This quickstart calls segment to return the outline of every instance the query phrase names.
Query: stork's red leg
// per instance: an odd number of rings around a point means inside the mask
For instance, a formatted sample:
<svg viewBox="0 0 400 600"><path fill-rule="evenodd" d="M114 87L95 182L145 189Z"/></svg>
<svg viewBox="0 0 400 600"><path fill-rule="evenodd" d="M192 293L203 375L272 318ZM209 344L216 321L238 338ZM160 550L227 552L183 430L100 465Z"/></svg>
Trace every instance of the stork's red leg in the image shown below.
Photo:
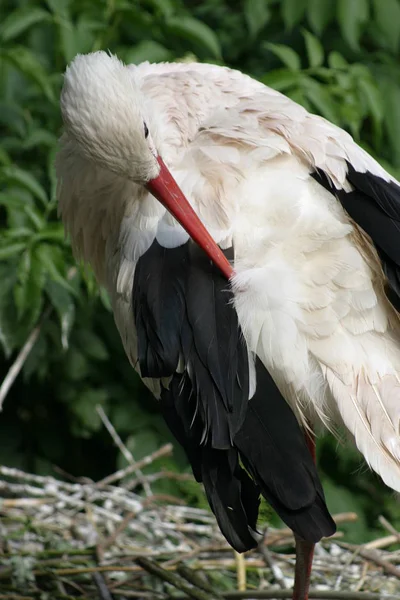
<svg viewBox="0 0 400 600"><path fill-rule="evenodd" d="M295 535L296 547L296 554L295 577L293 595L293 600L308 600L308 595L313 559L315 544L304 540ZM306 432L306 442L312 456L314 463L316 462L316 451L314 435L312 431Z"/></svg>

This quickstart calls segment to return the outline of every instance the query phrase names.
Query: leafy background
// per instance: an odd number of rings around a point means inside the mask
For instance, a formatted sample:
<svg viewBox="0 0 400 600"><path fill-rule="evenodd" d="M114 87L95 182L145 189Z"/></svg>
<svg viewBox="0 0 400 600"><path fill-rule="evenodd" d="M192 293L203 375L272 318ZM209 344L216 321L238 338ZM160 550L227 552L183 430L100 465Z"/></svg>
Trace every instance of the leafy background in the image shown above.
<svg viewBox="0 0 400 600"><path fill-rule="evenodd" d="M0 382L4 379L27 340L38 338L6 398L0 420L0 462L39 473L53 473L55 464L71 474L99 478L125 463L111 442L94 407L101 404L135 458L142 457L169 439L169 434L158 413L156 403L140 383L124 356L104 292L99 292L90 273L75 265L56 213L54 159L60 128L58 98L65 65L78 53L108 48L127 62L185 60L193 59L227 65L243 70L346 129L393 173L400 174L400 0L115 0L0 0ZM318 439L319 462L331 511L356 510L361 518L348 528L349 539L360 542L377 534L377 516L382 513L399 529L400 509L394 497L362 463L357 453L326 436ZM154 489L186 496L189 502L204 503L199 487L184 483L159 481ZM183 453L177 447L173 458L164 460L163 467L178 471L188 469Z"/></svg>

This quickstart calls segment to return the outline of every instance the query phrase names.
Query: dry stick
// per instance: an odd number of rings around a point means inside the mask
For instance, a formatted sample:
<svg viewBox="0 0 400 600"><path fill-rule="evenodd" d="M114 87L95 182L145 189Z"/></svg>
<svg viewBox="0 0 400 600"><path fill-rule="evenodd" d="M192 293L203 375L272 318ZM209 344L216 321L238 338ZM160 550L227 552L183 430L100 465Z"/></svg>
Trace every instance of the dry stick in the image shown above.
<svg viewBox="0 0 400 600"><path fill-rule="evenodd" d="M237 586L239 591L243 591L246 590L246 567L245 560L243 554L239 554L238 552L234 551L235 560L236 564L237 576Z"/></svg>
<svg viewBox="0 0 400 600"><path fill-rule="evenodd" d="M195 586L199 588L204 590L205 592L212 593L217 600L222 600L223 596L214 590L208 581L203 580L199 573L183 564L177 565L177 572L183 577Z"/></svg>
<svg viewBox="0 0 400 600"><path fill-rule="evenodd" d="M376 540L366 543L363 547L368 550L384 548L398 542L398 535L391 535L383 538L380 538Z"/></svg>
<svg viewBox="0 0 400 600"><path fill-rule="evenodd" d="M92 576L100 597L100 599L98 600L113 600L111 594L105 581L103 576L99 573L94 573L93 576Z"/></svg>
<svg viewBox="0 0 400 600"><path fill-rule="evenodd" d="M349 550L358 551L359 556L376 564L383 568L385 572L396 577L400 579L400 569L388 562L380 556L378 552L369 548L366 548L366 545L362 546L358 546L351 544L340 542L338 542L339 545ZM399 597L400 600L400 594Z"/></svg>
<svg viewBox="0 0 400 600"><path fill-rule="evenodd" d="M122 441L119 435L112 424L101 406L97 404L96 410L100 417L104 425L110 434L114 442L121 452L125 458L127 462L131 465L137 464L132 454ZM141 483L147 497L152 496L152 491L149 483L145 479L142 471L137 466L134 472Z"/></svg>
<svg viewBox="0 0 400 600"><path fill-rule="evenodd" d="M326 591L310 589L308 599L327 600L400 600L400 595L385 595L361 592L340 591ZM271 590L253 591L249 590L245 592L229 592L222 594L223 598L226 600L246 600L291 599L292 597L292 590Z"/></svg>
<svg viewBox="0 0 400 600"><path fill-rule="evenodd" d="M374 550L366 550L361 547L359 555L365 559L373 562L383 568L385 572L396 577L400 579L400 569L391 564L379 556L378 552Z"/></svg>
<svg viewBox="0 0 400 600"><path fill-rule="evenodd" d="M183 578L164 569L152 560L145 558L136 559L137 564L147 571L149 573L161 579L182 591L190 597L196 600L217 600L216 596L208 593L201 589L195 588L187 584L187 583Z"/></svg>
<svg viewBox="0 0 400 600"><path fill-rule="evenodd" d="M52 307L49 305L43 313L39 322L32 330L27 339L10 368L0 387L0 413L2 410L3 404L6 397L15 380L20 372L32 349L36 343L40 334L42 326L44 322L52 312Z"/></svg>
<svg viewBox="0 0 400 600"><path fill-rule="evenodd" d="M36 343L40 334L41 329L45 321L49 317L53 310L53 306L48 306L43 312L38 324L33 328L27 339L10 368L0 387L0 413L2 410L3 404L6 397L15 380L20 372L32 349ZM67 280L69 281L73 278L77 271L76 267L71 267L67 274Z"/></svg>
<svg viewBox="0 0 400 600"><path fill-rule="evenodd" d="M393 526L383 515L379 516L379 521L384 528L391 534L396 536L398 541L400 542L400 532L397 531Z"/></svg>
<svg viewBox="0 0 400 600"><path fill-rule="evenodd" d="M150 464L155 461L155 460L164 456L171 455L173 449L172 444L168 443L163 446L159 449L151 454L136 462L123 469L119 470L112 474L100 480L95 484L97 488L101 488L113 484L117 481L123 478L127 475L136 472L138 468L141 469L141 468Z"/></svg>
<svg viewBox="0 0 400 600"><path fill-rule="evenodd" d="M266 564L270 569L276 581L282 589L287 589L288 587L281 569L278 565L276 565L272 557L269 549L266 544L267 530L266 528L263 538L259 544L258 549L262 555Z"/></svg>

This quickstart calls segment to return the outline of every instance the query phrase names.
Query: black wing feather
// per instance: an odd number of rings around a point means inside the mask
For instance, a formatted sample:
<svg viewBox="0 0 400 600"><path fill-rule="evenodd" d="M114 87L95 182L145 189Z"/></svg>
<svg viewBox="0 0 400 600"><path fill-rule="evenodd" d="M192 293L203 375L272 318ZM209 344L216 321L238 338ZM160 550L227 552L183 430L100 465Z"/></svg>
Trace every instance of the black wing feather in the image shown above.
<svg viewBox="0 0 400 600"><path fill-rule="evenodd" d="M185 449L196 479L203 482L208 500L222 532L233 547L240 552L256 547L255 531L261 492L287 524L305 540L315 541L334 532L334 525L326 507L320 482L305 442L304 435L291 410L261 362L257 361L257 392L249 402L249 358L233 304L231 287L204 254L191 242L173 250L162 249L156 242L138 262L133 289L133 307L138 336L138 355L142 375L153 377L172 375L169 385L162 389L160 401L162 412L170 429ZM184 373L175 372L180 357L184 365Z"/></svg>
<svg viewBox="0 0 400 600"><path fill-rule="evenodd" d="M394 182L389 182L370 172L359 173L352 166L348 164L347 178L354 188L350 193L342 189L337 189L322 170L318 170L311 175L326 189L337 197L346 211L354 221L369 235L377 250L389 285L387 296L396 309L399 310L400 304L400 187Z"/></svg>
<svg viewBox="0 0 400 600"><path fill-rule="evenodd" d="M139 261L136 267L133 286L133 310L138 339L139 362L142 377L166 377L171 375L175 372L178 363L180 347L180 332L185 310L184 292L185 288L184 275L188 249L186 245L171 249L166 249L155 241Z"/></svg>

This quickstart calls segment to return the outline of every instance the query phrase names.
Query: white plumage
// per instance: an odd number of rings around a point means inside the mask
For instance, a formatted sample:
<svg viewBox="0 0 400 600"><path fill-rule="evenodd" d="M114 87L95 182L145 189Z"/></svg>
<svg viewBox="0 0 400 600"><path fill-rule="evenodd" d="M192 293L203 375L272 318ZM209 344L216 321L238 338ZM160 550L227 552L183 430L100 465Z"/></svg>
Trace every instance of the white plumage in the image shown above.
<svg viewBox="0 0 400 600"><path fill-rule="evenodd" d="M100 53L77 58L67 72L61 104L66 128L57 162L60 211L77 255L92 265L99 280L110 292L118 328L131 363L138 369L135 330L131 307L131 293L135 264L156 238L167 249L187 242L188 234L163 207L139 184L158 174L152 157L156 151L162 156L189 201L218 244L235 248L234 279L235 305L249 349L259 356L300 418L316 415L330 428L343 421L366 460L390 487L400 492L400 338L398 316L383 292L384 278L378 257L368 237L352 222L336 199L310 176L316 168L323 170L338 189L352 190L347 176L347 160L359 172L369 171L389 182L392 178L343 131L241 73L211 65L187 64L123 66L117 59ZM142 135L143 119L151 132L148 141ZM159 383L149 379L146 383L159 394Z"/></svg>

